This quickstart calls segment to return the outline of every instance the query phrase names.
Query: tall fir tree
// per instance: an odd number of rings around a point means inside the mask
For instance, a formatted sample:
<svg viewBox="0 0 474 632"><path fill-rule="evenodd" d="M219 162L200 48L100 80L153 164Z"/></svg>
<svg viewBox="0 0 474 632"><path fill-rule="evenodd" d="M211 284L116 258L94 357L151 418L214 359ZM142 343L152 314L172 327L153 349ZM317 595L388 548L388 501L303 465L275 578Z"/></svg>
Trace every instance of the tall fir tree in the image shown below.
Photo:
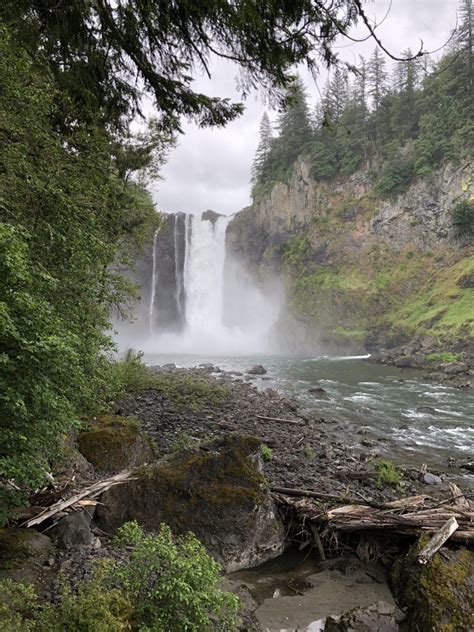
<svg viewBox="0 0 474 632"><path fill-rule="evenodd" d="M386 67L386 62L384 58L377 47L376 47L369 61L367 74L368 82L368 91L372 101L372 107L377 112L381 106L384 97L387 93L388 89L387 82L388 77Z"/></svg>
<svg viewBox="0 0 474 632"><path fill-rule="evenodd" d="M260 122L259 135L259 142L254 159L251 172L251 181L253 186L264 177L264 174L268 167L268 163L273 139L273 132L270 120L266 111L265 111Z"/></svg>

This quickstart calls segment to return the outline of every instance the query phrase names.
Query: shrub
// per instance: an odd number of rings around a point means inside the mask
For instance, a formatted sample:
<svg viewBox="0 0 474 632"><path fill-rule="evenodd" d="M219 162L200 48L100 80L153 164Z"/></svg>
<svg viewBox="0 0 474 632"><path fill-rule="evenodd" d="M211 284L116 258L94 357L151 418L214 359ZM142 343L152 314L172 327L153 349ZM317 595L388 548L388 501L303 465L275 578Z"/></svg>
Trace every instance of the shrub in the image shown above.
<svg viewBox="0 0 474 632"><path fill-rule="evenodd" d="M262 459L265 461L270 461L272 458L272 449L266 445L264 444L260 447Z"/></svg>
<svg viewBox="0 0 474 632"><path fill-rule="evenodd" d="M229 631L235 629L235 617L238 607L238 599L234 595L221 591L217 586L219 579L219 566L206 552L199 540L192 534L174 538L168 525L162 525L158 534L146 534L135 521L122 526L116 539L116 544L135 547L127 563L117 566L114 576L131 597L137 619L142 623L142 629L167 632L182 632Z"/></svg>
<svg viewBox="0 0 474 632"><path fill-rule="evenodd" d="M0 629L10 632L126 632L233 632L239 601L235 595L221 591L217 585L219 581L219 566L206 552L202 545L193 534L174 538L168 526L162 525L158 534L146 534L136 522L123 524L113 544L123 549L120 555L122 561L106 560L96 563L91 578L80 583L75 591L63 579L58 602L41 606L33 587L8 580L0 582Z"/></svg>
<svg viewBox="0 0 474 632"><path fill-rule="evenodd" d="M446 352L440 352L438 353L432 353L426 356L426 361L430 362L449 363L457 361L462 359L462 354L458 353Z"/></svg>
<svg viewBox="0 0 474 632"><path fill-rule="evenodd" d="M468 238L474 236L474 201L462 200L455 205L452 210L451 216L454 233L457 238Z"/></svg>
<svg viewBox="0 0 474 632"><path fill-rule="evenodd" d="M376 465L377 475L376 483L377 487L382 488L388 485L389 486L398 487L401 483L401 477L399 472L395 465L391 461L387 460L382 460Z"/></svg>

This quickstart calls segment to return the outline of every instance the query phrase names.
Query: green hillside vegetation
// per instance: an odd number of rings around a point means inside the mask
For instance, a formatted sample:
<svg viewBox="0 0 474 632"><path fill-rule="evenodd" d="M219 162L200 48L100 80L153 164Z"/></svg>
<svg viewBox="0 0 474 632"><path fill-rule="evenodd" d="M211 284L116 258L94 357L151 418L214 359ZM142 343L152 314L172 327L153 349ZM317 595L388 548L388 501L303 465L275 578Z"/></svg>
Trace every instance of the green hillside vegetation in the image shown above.
<svg viewBox="0 0 474 632"><path fill-rule="evenodd" d="M455 37L436 64L425 57L396 63L390 76L385 60L376 48L368 61L361 57L354 76L337 67L331 75L315 112L310 113L305 88L300 79L293 84L291 95L294 105L279 117L275 137L266 114L261 129L261 140L253 166L252 192L255 202L269 193L276 181L289 182L297 157L310 165L312 178L319 184L326 200L324 212L315 213L303 230L293 234L277 253L290 282L290 300L293 310L309 325L338 341L351 340L362 343L368 334L375 329L412 335L429 335L443 341L474 335L474 290L471 282L461 282L473 275L474 256L470 245L474 232L474 200L465 198L469 182L459 192L460 200L451 209L451 228L457 243L429 253L410 246L397 249L368 238L360 251L347 246L348 235L359 225L368 226L382 200L394 200L420 178L436 177L435 172L446 164L465 165L471 161L473 132L472 11L470 0L462 0L459 11L460 24ZM359 170L370 183L362 195L337 192L333 185L344 182ZM314 253L324 247L324 257L314 261ZM412 57L411 51L404 51L404 57ZM273 252L263 257L272 260Z"/></svg>

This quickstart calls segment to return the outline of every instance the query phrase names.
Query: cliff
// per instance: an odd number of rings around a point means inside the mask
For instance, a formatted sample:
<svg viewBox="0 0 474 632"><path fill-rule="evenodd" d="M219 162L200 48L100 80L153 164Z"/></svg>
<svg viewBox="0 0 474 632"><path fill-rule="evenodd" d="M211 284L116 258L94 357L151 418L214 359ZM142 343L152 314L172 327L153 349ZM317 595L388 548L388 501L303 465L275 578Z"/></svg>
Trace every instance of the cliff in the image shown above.
<svg viewBox="0 0 474 632"><path fill-rule="evenodd" d="M403 194L392 200L381 200L373 191L370 172L359 172L344 180L317 182L310 177L309 164L299 159L288 182L275 184L270 194L255 200L253 204L239 212L229 226L227 236L228 250L260 278L274 273L285 280L287 307L279 325L287 343L294 351L336 349L355 350L368 349L385 360L408 364L424 364L444 359L472 361L474 328L474 248L472 242L456 238L451 213L456 204L473 197L473 179L470 164L457 165L447 164L437 171L413 182Z"/></svg>

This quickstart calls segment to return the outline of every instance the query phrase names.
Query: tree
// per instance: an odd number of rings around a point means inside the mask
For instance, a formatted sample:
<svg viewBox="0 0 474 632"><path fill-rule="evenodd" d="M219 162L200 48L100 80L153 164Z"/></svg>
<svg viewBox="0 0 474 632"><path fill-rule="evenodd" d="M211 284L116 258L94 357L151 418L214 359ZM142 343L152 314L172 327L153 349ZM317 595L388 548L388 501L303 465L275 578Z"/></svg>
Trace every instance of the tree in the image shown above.
<svg viewBox="0 0 474 632"><path fill-rule="evenodd" d="M259 144L257 148L252 167L251 176L251 181L253 185L262 180L266 171L271 150L273 132L270 120L266 111L264 113L260 122L259 135Z"/></svg>
<svg viewBox="0 0 474 632"><path fill-rule="evenodd" d="M326 99L327 107L330 119L336 121L341 117L343 111L347 104L349 94L348 77L347 71L345 71L337 67L328 83L327 97Z"/></svg>
<svg viewBox="0 0 474 632"><path fill-rule="evenodd" d="M92 111L99 115L103 123L121 129L140 110L143 91L152 95L163 126L178 130L180 116L186 116L205 126L223 125L242 113L242 104L196 92L193 88L193 69L199 66L209 74L210 57L216 56L235 61L241 69L244 96L252 88L260 86L282 100L293 79L293 67L304 62L313 72L318 61L335 63L332 45L341 32L345 33L361 14L361 7L351 0L322 1L298 0L291 2L233 2L229 0L175 0L146 0L139 2L105 0L61 2L54 0L5 0L1 3L0 18L21 45L40 62L48 65L59 88L69 94L81 119L89 120ZM66 117L62 124L73 124L71 117Z"/></svg>
<svg viewBox="0 0 474 632"><path fill-rule="evenodd" d="M464 73L469 90L472 96L473 78L473 54L474 56L473 45L474 15L472 0L461 0L459 10L460 24L455 41L457 48L461 51L464 58Z"/></svg>
<svg viewBox="0 0 474 632"><path fill-rule="evenodd" d="M367 74L369 93L372 100L372 107L377 112L381 107L383 99L387 92L387 78L386 63L377 46L369 61Z"/></svg>

